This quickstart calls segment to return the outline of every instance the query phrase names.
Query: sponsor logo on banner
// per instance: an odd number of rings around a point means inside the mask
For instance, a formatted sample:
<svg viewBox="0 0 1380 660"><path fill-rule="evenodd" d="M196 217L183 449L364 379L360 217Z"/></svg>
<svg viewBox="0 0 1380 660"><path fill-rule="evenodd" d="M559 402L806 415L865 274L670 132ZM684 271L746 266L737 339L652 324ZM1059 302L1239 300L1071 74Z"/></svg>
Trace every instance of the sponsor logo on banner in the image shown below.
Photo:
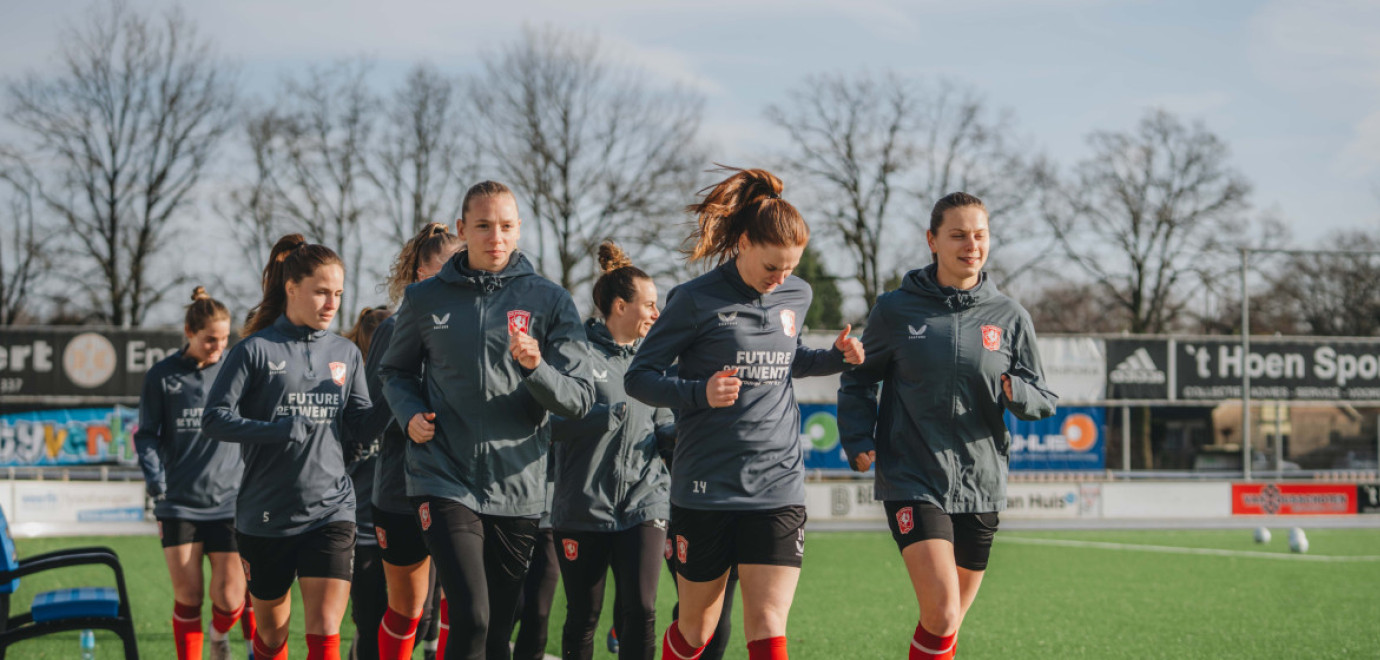
<svg viewBox="0 0 1380 660"><path fill-rule="evenodd" d="M1019 420L1008 413L1006 419L1011 434L1010 469L1014 471L1035 470L1101 470L1105 468L1105 443L1104 439L1105 409L1098 407L1066 407L1058 410L1055 415L1044 420L1032 421Z"/></svg>
<svg viewBox="0 0 1380 660"><path fill-rule="evenodd" d="M1167 374L1158 368L1147 349L1142 346L1121 362L1109 373L1108 378L1113 384L1163 384L1167 382Z"/></svg>
<svg viewBox="0 0 1380 660"><path fill-rule="evenodd" d="M71 327L39 328L8 328L0 328L0 394L9 403L45 403L40 398L54 396L80 396L90 405L132 403L139 397L147 370L182 346L186 340L182 332L107 329L74 331ZM10 401L11 396L24 398Z"/></svg>
<svg viewBox="0 0 1380 660"><path fill-rule="evenodd" d="M329 367L333 382L338 386L344 387L347 373L347 367L345 363L341 362L330 362Z"/></svg>
<svg viewBox="0 0 1380 660"><path fill-rule="evenodd" d="M531 312L520 310L512 310L507 313L508 327L508 333L511 335L522 333L530 334L530 324Z"/></svg>
<svg viewBox="0 0 1380 660"><path fill-rule="evenodd" d="M563 539L562 544L565 557L568 561L575 561L578 557L578 548L579 544L577 540L571 539Z"/></svg>
<svg viewBox="0 0 1380 660"><path fill-rule="evenodd" d="M138 429L138 410L118 406L113 408L51 410L0 415L0 466L69 465L111 463L135 464L133 436Z"/></svg>
<svg viewBox="0 0 1380 660"><path fill-rule="evenodd" d="M1083 508L1080 504L1080 486L1076 484L1022 484L1008 484L1006 511L1002 512L1002 517L1019 518L1078 518Z"/></svg>
<svg viewBox="0 0 1380 660"><path fill-rule="evenodd" d="M63 368L71 382L81 388L91 389L104 385L114 375L118 361L116 351L109 339L98 333L88 332L77 335L67 344L63 356Z"/></svg>
<svg viewBox="0 0 1380 660"><path fill-rule="evenodd" d="M1358 513L1380 513L1380 484L1359 484L1357 487L1357 503Z"/></svg>
<svg viewBox="0 0 1380 660"><path fill-rule="evenodd" d="M1357 513L1357 490L1354 484L1287 484L1266 483L1262 484L1232 484L1232 515L1340 515Z"/></svg>
<svg viewBox="0 0 1380 660"><path fill-rule="evenodd" d="M914 528L913 507L907 506L897 511L895 516L898 524L899 532L903 535L909 534Z"/></svg>
<svg viewBox="0 0 1380 660"><path fill-rule="evenodd" d="M1170 357L1168 340L1160 339L1105 339L1105 393L1108 400L1166 400L1170 398L1172 384L1169 374Z"/></svg>
<svg viewBox="0 0 1380 660"><path fill-rule="evenodd" d="M793 310L781 310L780 315L783 331L787 336L792 337L796 336L797 332L796 321L796 316Z"/></svg>
<svg viewBox="0 0 1380 660"><path fill-rule="evenodd" d="M1107 367L1105 340L1086 337L1041 337L1036 340L1046 380L1050 390L1059 393L1061 405L1101 402L1106 398Z"/></svg>
<svg viewBox="0 0 1380 660"><path fill-rule="evenodd" d="M432 523L432 520L429 508L429 503L425 502L419 506L418 512L420 524L423 531L428 531Z"/></svg>
<svg viewBox="0 0 1380 660"><path fill-rule="evenodd" d="M981 333L984 348L989 351L995 351L999 350L1001 346L1003 329L994 325L985 325L981 327Z"/></svg>
<svg viewBox="0 0 1380 660"><path fill-rule="evenodd" d="M688 540L682 535L676 535L676 551L677 561L681 564L685 564L687 561L688 547Z"/></svg>

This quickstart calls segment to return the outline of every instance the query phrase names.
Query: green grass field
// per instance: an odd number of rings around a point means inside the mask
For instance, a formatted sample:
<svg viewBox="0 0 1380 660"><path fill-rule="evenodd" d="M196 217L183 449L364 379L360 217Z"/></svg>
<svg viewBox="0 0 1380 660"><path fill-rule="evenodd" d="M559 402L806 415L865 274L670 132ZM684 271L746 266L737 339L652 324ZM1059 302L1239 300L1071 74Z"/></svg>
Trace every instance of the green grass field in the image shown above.
<svg viewBox="0 0 1380 660"><path fill-rule="evenodd" d="M986 581L960 636L961 658L1020 658L1352 658L1380 656L1380 561L1363 559L1380 555L1380 529L1310 531L1311 550L1307 557L1356 558L1338 561L1303 560L1286 552L1285 530L1277 529L1271 545L1254 545L1249 531L1005 532L999 534ZM882 533L816 533L811 535L790 625L791 652L794 658L902 658L918 615L912 591L889 535ZM143 658L173 658L170 629L171 591L155 538L114 537L19 540L20 556L76 545L104 544L116 549L127 567ZM26 604L37 590L110 582L98 569L77 570L25 580L15 602ZM27 643L10 653L15 658L72 658L79 652L75 633L62 638ZM559 592L552 617L549 653L557 656L565 603ZM659 628L668 624L674 594L667 575L661 587ZM118 643L106 633L98 633L98 658L119 657ZM1224 550L1239 554L1181 554L1122 545ZM300 617L294 617L291 656L305 658ZM738 619L729 658L747 658ZM601 648L612 600L610 592L600 629L598 656L611 657ZM1090 548L1051 544L1064 542L1109 544ZM343 640L353 634L347 616Z"/></svg>

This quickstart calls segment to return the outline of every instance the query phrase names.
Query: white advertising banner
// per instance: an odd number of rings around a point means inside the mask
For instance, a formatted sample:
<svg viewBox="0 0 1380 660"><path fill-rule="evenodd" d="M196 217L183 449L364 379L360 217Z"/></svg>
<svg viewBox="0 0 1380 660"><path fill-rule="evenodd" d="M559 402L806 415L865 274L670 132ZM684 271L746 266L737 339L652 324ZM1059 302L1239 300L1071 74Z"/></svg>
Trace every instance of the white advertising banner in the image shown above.
<svg viewBox="0 0 1380 660"><path fill-rule="evenodd" d="M1103 339L1080 337L1039 337L1037 341L1043 368L1049 386L1060 398L1060 403L1064 405L1079 403L1096 403L1106 399L1106 347Z"/></svg>
<svg viewBox="0 0 1380 660"><path fill-rule="evenodd" d="M1004 519L1102 517L1102 484L1012 483L1007 486L1007 509L1001 514ZM841 482L815 482L806 484L806 503L809 519L813 521L884 521L886 515L882 504L873 498L874 487L872 480Z"/></svg>
<svg viewBox="0 0 1380 660"><path fill-rule="evenodd" d="M97 482L32 481L13 481L12 503L5 509L9 519L15 525L30 523L56 524L77 523L136 523L144 521L144 488L141 482L101 483Z"/></svg>
<svg viewBox="0 0 1380 660"><path fill-rule="evenodd" d="M1102 485L1102 516L1108 518L1226 518L1232 516L1232 484L1226 481L1201 483L1167 483L1163 482L1129 483L1108 483Z"/></svg>

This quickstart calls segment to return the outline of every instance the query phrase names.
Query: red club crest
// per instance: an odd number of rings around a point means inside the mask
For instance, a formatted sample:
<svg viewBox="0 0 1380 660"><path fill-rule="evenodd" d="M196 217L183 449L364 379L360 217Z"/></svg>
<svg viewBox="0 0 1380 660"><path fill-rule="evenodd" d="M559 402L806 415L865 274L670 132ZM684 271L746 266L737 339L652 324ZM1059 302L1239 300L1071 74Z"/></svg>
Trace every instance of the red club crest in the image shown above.
<svg viewBox="0 0 1380 660"><path fill-rule="evenodd" d="M578 548L579 544L577 540L571 539L563 539L562 544L565 557L568 561L575 561L578 557Z"/></svg>
<svg viewBox="0 0 1380 660"><path fill-rule="evenodd" d="M385 529L381 527L375 527L375 532L380 548L384 549L388 549L387 535Z"/></svg>
<svg viewBox="0 0 1380 660"><path fill-rule="evenodd" d="M343 387L346 381L347 367L345 363L341 362L330 362L329 367L333 382L337 385Z"/></svg>
<svg viewBox="0 0 1380 660"><path fill-rule="evenodd" d="M991 325L983 325L981 330L983 345L986 350L993 351L999 350L1001 346L1003 330L999 326Z"/></svg>
<svg viewBox="0 0 1380 660"><path fill-rule="evenodd" d="M520 310L512 310L507 313L509 335L513 335L520 332L530 334L530 324L531 312Z"/></svg>
<svg viewBox="0 0 1380 660"><path fill-rule="evenodd" d="M682 535L676 535L676 553L678 562L684 565L687 561L688 547L688 540Z"/></svg>
<svg viewBox="0 0 1380 660"><path fill-rule="evenodd" d="M669 561L674 555L674 543L672 539L666 538L664 545L664 558Z"/></svg>
<svg viewBox="0 0 1380 660"><path fill-rule="evenodd" d="M419 507L418 511L419 521L423 531L429 530L432 522L429 506L429 502L424 502Z"/></svg>
<svg viewBox="0 0 1380 660"><path fill-rule="evenodd" d="M779 313L783 331L786 335L792 337L796 336L797 332L796 321L796 317L794 311L790 310L783 310Z"/></svg>
<svg viewBox="0 0 1380 660"><path fill-rule="evenodd" d="M910 533L914 528L913 508L908 506L901 509L896 512L896 517L900 533L903 535Z"/></svg>

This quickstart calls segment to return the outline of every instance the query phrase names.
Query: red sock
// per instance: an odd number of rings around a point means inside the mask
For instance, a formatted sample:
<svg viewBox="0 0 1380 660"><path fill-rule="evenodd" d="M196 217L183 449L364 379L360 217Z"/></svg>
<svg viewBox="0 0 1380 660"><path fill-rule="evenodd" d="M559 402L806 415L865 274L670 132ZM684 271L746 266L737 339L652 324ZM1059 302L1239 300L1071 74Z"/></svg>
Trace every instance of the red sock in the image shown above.
<svg viewBox="0 0 1380 660"><path fill-rule="evenodd" d="M307 634L306 639L308 651L308 660L340 660L340 634L330 635L317 635Z"/></svg>
<svg viewBox="0 0 1380 660"><path fill-rule="evenodd" d="M439 623L438 642L436 660L444 660L449 633L448 600L444 597L440 599L439 610Z"/></svg>
<svg viewBox="0 0 1380 660"><path fill-rule="evenodd" d="M200 660L202 652L203 640L201 613L201 607L175 602L172 623L176 651L178 660Z"/></svg>
<svg viewBox="0 0 1380 660"><path fill-rule="evenodd" d="M240 621L243 637L246 641L254 640L256 632L256 621L252 605L252 600L247 590L242 613Z"/></svg>
<svg viewBox="0 0 1380 660"><path fill-rule="evenodd" d="M706 640L704 645L694 648L684 637L679 630L678 620L672 623L665 633L663 640L663 660L695 660L699 658L710 640Z"/></svg>
<svg viewBox="0 0 1380 660"><path fill-rule="evenodd" d="M286 640L279 646L275 648L267 646L259 636L255 634L252 644L254 656L255 660L288 660L288 645Z"/></svg>
<svg viewBox="0 0 1380 660"><path fill-rule="evenodd" d="M233 612L226 612L213 605L212 611L213 615L212 625L214 630L219 634L223 635L232 629L236 623L241 617L246 608L242 605L240 609Z"/></svg>
<svg viewBox="0 0 1380 660"><path fill-rule="evenodd" d="M411 657L414 647L416 631L420 621L420 617L410 618L398 613L391 608L387 608L379 626L378 635L378 651L380 660L406 660Z"/></svg>
<svg viewBox="0 0 1380 660"><path fill-rule="evenodd" d="M787 639L783 636L755 640L748 643L749 660L788 660L787 647Z"/></svg>
<svg viewBox="0 0 1380 660"><path fill-rule="evenodd" d="M922 625L918 625L912 640L909 655L909 660L945 660L953 657L956 638L957 633L942 637L933 634L924 629Z"/></svg>

